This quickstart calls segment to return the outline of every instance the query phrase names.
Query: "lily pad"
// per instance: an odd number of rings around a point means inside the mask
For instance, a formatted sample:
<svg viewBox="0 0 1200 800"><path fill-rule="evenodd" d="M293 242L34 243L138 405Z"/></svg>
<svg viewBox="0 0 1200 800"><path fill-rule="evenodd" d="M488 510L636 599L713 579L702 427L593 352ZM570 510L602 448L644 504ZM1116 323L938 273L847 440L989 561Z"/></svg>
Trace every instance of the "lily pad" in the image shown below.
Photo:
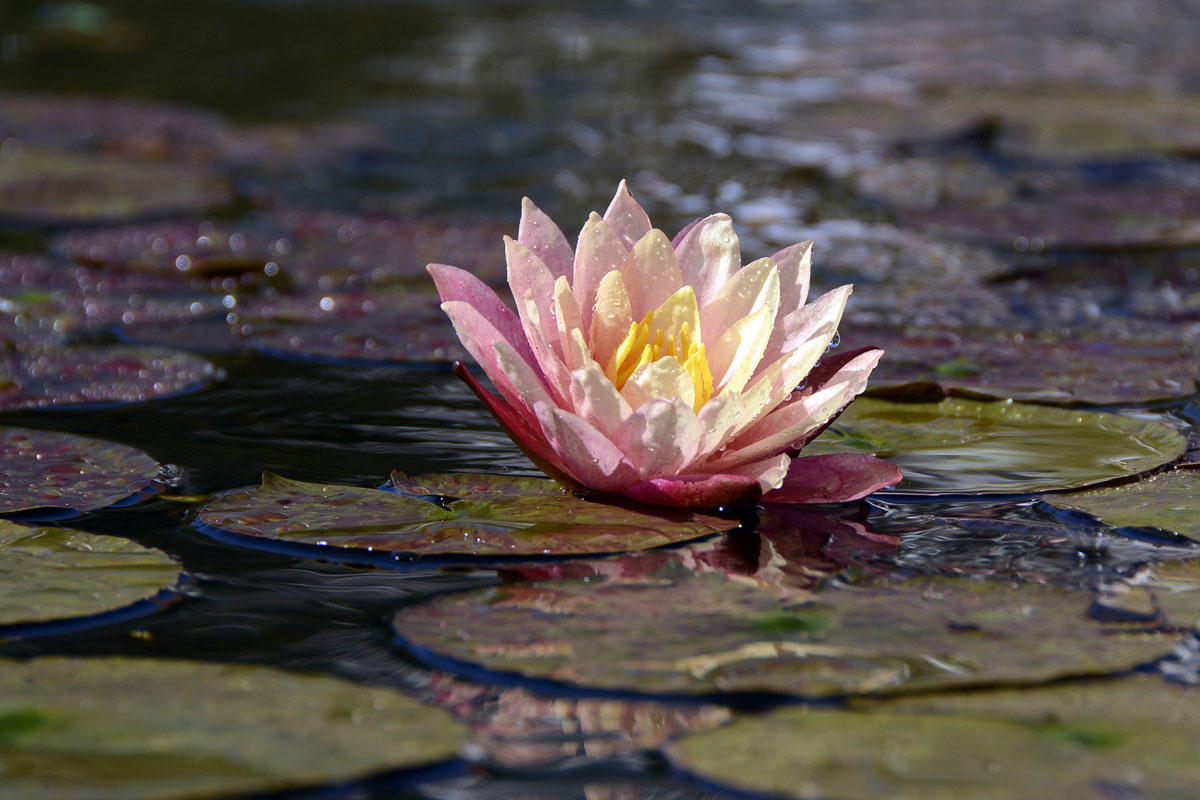
<svg viewBox="0 0 1200 800"><path fill-rule="evenodd" d="M117 537L91 534L64 528L33 528L0 519L0 626L95 614L146 599L177 582L179 567L163 553Z"/></svg>
<svg viewBox="0 0 1200 800"><path fill-rule="evenodd" d="M1076 488L1145 472L1178 458L1187 449L1185 436L1164 424L1106 413L1004 402L981 402L950 397L937 403L896 403L864 397L854 402L825 433L804 449L806 454L837 452L869 452L898 464L906 476L897 488L898 492L926 495L951 494L1015 494Z"/></svg>
<svg viewBox="0 0 1200 800"><path fill-rule="evenodd" d="M1077 337L980 329L943 329L849 324L841 332L845 341L870 343L885 348L886 356L872 375L870 393L887 397L949 395L1006 399L1049 404L1106 404L1147 402L1191 396L1200 378L1200 360L1192 347L1177 338L1109 338L1090 335Z"/></svg>
<svg viewBox="0 0 1200 800"><path fill-rule="evenodd" d="M1048 502L1057 507L1085 512L1114 527L1145 527L1162 529L1200 542L1200 470L1180 469L1153 476L1131 484L1048 498Z"/></svg>
<svg viewBox="0 0 1200 800"><path fill-rule="evenodd" d="M0 513L22 512L38 509L69 509L80 511L99 509L130 498L147 489L158 475L159 465L145 453L124 445L72 434L14 427L0 427Z"/></svg>
<svg viewBox="0 0 1200 800"><path fill-rule="evenodd" d="M396 612L392 622L403 646L421 659L448 670L487 668L491 682L512 674L590 688L660 693L770 692L819 697L856 693L888 693L1001 683L1035 683L1071 675L1101 674L1126 669L1165 653L1173 638L1111 638L1085 615L1092 602L1090 593L1034 584L1016 585L964 579L930 578L847 587L826 586L805 603L783 607L771 594L715 574L699 574L670 564L657 574L596 585L583 579L537 582L443 596Z"/></svg>
<svg viewBox="0 0 1200 800"><path fill-rule="evenodd" d="M1197 690L1171 686L1151 676L1135 675L1116 681L914 698L852 710L786 708L737 720L728 726L687 736L670 747L672 759L685 769L710 780L779 797L838 797L846 800L919 797L934 800L968 797L1010 800L1032 797L1088 798L1109 797L1189 797L1200 779L1194 748L1200 732L1200 714L1196 710Z"/></svg>
<svg viewBox="0 0 1200 800"><path fill-rule="evenodd" d="M85 222L89 223L171 215L191 211L202 211L228 203L232 197L229 184L202 168L188 164L133 160L95 155L82 155L46 150L22 150L0 157L0 220L32 225L61 225Z"/></svg>
<svg viewBox="0 0 1200 800"><path fill-rule="evenodd" d="M0 410L79 404L133 403L176 394L201 387L220 373L215 366L202 358L182 352L160 348L123 345L62 347L46 344L19 348L0 355L0 374L9 385L8 391L0 391Z"/></svg>
<svg viewBox="0 0 1200 800"><path fill-rule="evenodd" d="M737 523L705 515L627 507L587 501L570 495L545 478L531 492L513 493L531 479L497 476L422 476L414 480L428 495L455 495L466 485L493 487L444 505L397 493L353 487L305 483L265 473L261 487L248 487L227 493L202 509L198 521L218 529L274 542L312 546L326 558L341 550L346 558L363 557L367 549L383 555L437 556L454 555L474 556L571 555L620 552L658 547L709 535L735 527Z"/></svg>
<svg viewBox="0 0 1200 800"><path fill-rule="evenodd" d="M444 362L467 357L440 305L440 299L431 292L402 292L391 289L368 292L314 294L282 299L263 298L237 302L231 311L223 307L206 315L166 321L153 320L125 326L121 333L126 340L212 352L250 349L281 356L322 360L376 362Z"/></svg>
<svg viewBox="0 0 1200 800"><path fill-rule="evenodd" d="M370 773L418 765L455 756L466 740L466 730L444 713L388 689L365 687L329 677L289 673L267 667L116 658L76 659L53 657L24 662L0 661L0 752L6 768L0 776L0 795L28 798L177 798L286 789L360 777Z"/></svg>

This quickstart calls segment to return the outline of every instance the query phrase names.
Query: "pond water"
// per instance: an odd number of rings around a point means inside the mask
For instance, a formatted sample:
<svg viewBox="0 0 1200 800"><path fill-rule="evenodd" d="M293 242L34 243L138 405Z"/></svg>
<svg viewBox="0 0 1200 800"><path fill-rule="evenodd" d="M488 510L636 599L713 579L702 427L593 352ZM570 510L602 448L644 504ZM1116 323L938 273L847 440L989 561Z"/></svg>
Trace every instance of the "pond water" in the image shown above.
<svg viewBox="0 0 1200 800"><path fill-rule="evenodd" d="M517 3L17 2L0 13L0 548L0 795L28 797L524 798L945 797L1186 797L1200 780L1200 456L1200 63L1190 11L1166 2L849 4L824 2ZM622 177L668 234L716 209L733 215L745 261L814 238L814 293L855 283L836 347L884 346L869 392L811 450L874 453L901 465L906 480L861 502L815 507L758 506L695 516L595 508L525 479L540 475L449 367L465 355L441 313L425 263L455 263L502 287L504 234L515 234L521 196L529 195L568 232L605 205Z"/></svg>

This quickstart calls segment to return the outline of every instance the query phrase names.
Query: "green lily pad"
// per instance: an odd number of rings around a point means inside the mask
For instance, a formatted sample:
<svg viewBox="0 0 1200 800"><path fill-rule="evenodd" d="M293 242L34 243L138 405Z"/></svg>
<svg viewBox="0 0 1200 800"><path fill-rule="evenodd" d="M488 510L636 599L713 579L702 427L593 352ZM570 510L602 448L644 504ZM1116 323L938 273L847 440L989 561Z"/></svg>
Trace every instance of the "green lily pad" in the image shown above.
<svg viewBox="0 0 1200 800"><path fill-rule="evenodd" d="M329 677L288 673L267 667L120 658L74 659L53 657L24 662L0 661L0 755L6 768L0 775L0 795L27 798L179 798L277 790L361 777L373 772L416 765L455 756L466 739L466 730L444 713L388 689L365 687Z"/></svg>
<svg viewBox="0 0 1200 800"><path fill-rule="evenodd" d="M1113 638L1085 615L1092 602L1090 593L1036 584L1017 585L966 579L928 578L846 587L825 586L804 603L786 606L759 588L668 564L659 573L599 584L582 579L551 580L442 596L395 613L392 626L416 657L451 670L465 662L496 671L590 687L658 693L775 692L813 697L869 692L888 693L1001 683L1034 683L1072 675L1100 674L1127 669L1163 654L1175 640L1171 637Z"/></svg>
<svg viewBox="0 0 1200 800"><path fill-rule="evenodd" d="M1198 690L1171 686L1151 676L1134 675L1115 681L922 697L850 710L787 708L739 719L729 726L689 735L669 747L671 757L680 766L707 779L777 797L838 797L846 800L919 797L931 800L982 796L994 800L1046 797L1072 798L1127 797L1184 798L1193 794L1200 776L1195 750L1200 731L1200 713L1195 712Z"/></svg>
<svg viewBox="0 0 1200 800"><path fill-rule="evenodd" d="M0 427L0 514L48 508L64 508L79 511L99 509L129 498L147 488L158 475L159 465L145 453L124 445L72 434L14 427Z"/></svg>
<svg viewBox="0 0 1200 800"><path fill-rule="evenodd" d="M189 164L134 160L110 157L31 149L0 156L0 218L37 225L59 225L167 215L190 211L198 212L228 203L231 197L229 184L202 168Z"/></svg>
<svg viewBox="0 0 1200 800"><path fill-rule="evenodd" d="M1114 527L1150 527L1169 531L1200 542L1200 470L1180 469L1153 476L1131 484L1048 498L1048 502L1057 507L1085 512Z"/></svg>
<svg viewBox="0 0 1200 800"><path fill-rule="evenodd" d="M840 452L869 452L898 464L906 476L896 490L916 494L1010 494L1069 489L1146 472L1178 458L1186 449L1186 438L1165 424L1106 413L1003 402L987 403L950 397L938 403L896 403L864 397L854 402L823 435L805 448L805 454Z"/></svg>
<svg viewBox="0 0 1200 800"><path fill-rule="evenodd" d="M1048 404L1100 404L1137 403L1186 397L1194 393L1200 376L1200 358L1184 340L1164 336L1157 338L1042 335L998 330L914 328L902 325L850 325L841 330L844 341L877 345L885 349L886 355L872 375L870 393L883 397L928 397L932 394L1007 399Z"/></svg>
<svg viewBox="0 0 1200 800"><path fill-rule="evenodd" d="M455 495L468 485L477 487L470 497L443 505L388 491L300 482L265 473L261 487L247 487L229 492L203 508L198 520L220 530L289 543L300 543L320 547L324 553L342 548L366 549L387 554L495 556L595 554L647 549L698 538L736 527L734 522L705 515L626 507L587 501L570 495L548 480L497 476L419 476L412 485L426 490L420 494Z"/></svg>
<svg viewBox="0 0 1200 800"><path fill-rule="evenodd" d="M15 385L15 390L0 393L0 410L78 404L139 402L192 390L207 383L220 374L212 363L191 354L162 348L125 345L65 347L39 343L0 355L0 369Z"/></svg>
<svg viewBox="0 0 1200 800"><path fill-rule="evenodd" d="M136 602L176 583L180 567L164 554L118 537L91 534L64 528L31 528L0 519L0 625L91 615Z"/></svg>

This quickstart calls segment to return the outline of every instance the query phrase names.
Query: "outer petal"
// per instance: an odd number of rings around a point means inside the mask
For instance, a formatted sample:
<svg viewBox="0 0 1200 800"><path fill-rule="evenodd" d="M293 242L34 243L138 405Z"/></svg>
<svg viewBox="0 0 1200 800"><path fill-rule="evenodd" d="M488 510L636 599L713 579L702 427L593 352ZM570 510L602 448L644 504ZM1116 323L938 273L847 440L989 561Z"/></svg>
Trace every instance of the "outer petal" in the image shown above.
<svg viewBox="0 0 1200 800"><path fill-rule="evenodd" d="M630 296L632 318L636 320L642 319L646 313L656 308L682 287L682 277L676 258L675 252L663 231L655 229L649 231L632 245L632 250L620 269Z"/></svg>
<svg viewBox="0 0 1200 800"><path fill-rule="evenodd" d="M694 286L701 306L706 306L716 298L720 290L740 267L740 246L730 218L727 214L715 214L699 221L683 237L675 249L684 283Z"/></svg>
<svg viewBox="0 0 1200 800"><path fill-rule="evenodd" d="M712 508L729 505L742 505L756 502L761 493L758 483L755 479L741 475L700 474L696 475L681 475L665 478L655 478L632 485L622 491L625 496L642 503L687 508Z"/></svg>
<svg viewBox="0 0 1200 800"><path fill-rule="evenodd" d="M517 239L539 257L555 278L562 276L571 277L573 264L574 253L566 237L552 219L538 208L529 198L522 198L522 210Z"/></svg>
<svg viewBox="0 0 1200 800"><path fill-rule="evenodd" d="M554 280L541 260L522 244L507 237L505 239L509 280L525 334L547 386L555 400L562 405L566 403L569 372L562 360L561 342L554 312Z"/></svg>
<svg viewBox="0 0 1200 800"><path fill-rule="evenodd" d="M547 440L535 420L527 419L512 407L497 398L485 389L470 373L462 362L455 362L454 367L455 374L466 383L489 410L500 426L535 465L556 480L571 488L580 488L584 484L578 477L572 474Z"/></svg>
<svg viewBox="0 0 1200 800"><path fill-rule="evenodd" d="M770 411L777 407L795 388L824 352L827 345L827 339L813 339L761 371L742 394L741 398L744 408L734 432L735 436L749 427Z"/></svg>
<svg viewBox="0 0 1200 800"><path fill-rule="evenodd" d="M589 331L600 280L609 272L620 267L628 256L628 249L620 238L598 214L593 213L581 231L575 253L572 288L580 308L584 330Z"/></svg>
<svg viewBox="0 0 1200 800"><path fill-rule="evenodd" d="M572 474L577 475L584 486L599 492L617 492L636 481L636 472L613 442L580 416L546 403L535 403L534 410L547 440Z"/></svg>
<svg viewBox="0 0 1200 800"><path fill-rule="evenodd" d="M824 503L856 500L887 486L894 485L902 479L901 471L893 464L866 454L842 453L796 458L781 487L763 496L764 502L793 503Z"/></svg>
<svg viewBox="0 0 1200 800"><path fill-rule="evenodd" d="M779 269L781 296L780 308L786 313L803 306L809 292L811 260L813 249L813 242L808 240L780 250L772 256Z"/></svg>
<svg viewBox="0 0 1200 800"><path fill-rule="evenodd" d="M831 380L815 391L802 393L799 397L780 406L742 432L729 445L727 451L709 465L715 471L780 452L787 448L799 448L811 440L818 429L822 429L858 395L865 389L870 373L882 355L882 350L873 350L861 354L850 362Z"/></svg>
<svg viewBox="0 0 1200 800"><path fill-rule="evenodd" d="M852 289L849 284L828 291L812 303L803 306L781 316L777 321L766 348L760 366L760 371L796 348L805 340L824 333L827 327L830 337L835 332Z"/></svg>
<svg viewBox="0 0 1200 800"><path fill-rule="evenodd" d="M520 357L518 353L476 307L462 301L444 302L441 307L451 321L464 346L510 404L521 405L520 392L512 383L498 362L495 345L501 341L511 349L517 359L527 366L531 375L535 375L539 386L542 386L540 374L532 364Z"/></svg>
<svg viewBox="0 0 1200 800"><path fill-rule="evenodd" d="M472 274L454 266L439 264L429 264L426 268L433 279L443 302L458 301L464 302L475 308L518 353L536 368L537 362L528 344L520 319L498 296L493 290Z"/></svg>
<svg viewBox="0 0 1200 800"><path fill-rule="evenodd" d="M718 474L735 474L754 478L764 493L771 491L777 487L783 482L792 462L792 458L784 454L779 454L768 458L742 465L726 470L720 470Z"/></svg>
<svg viewBox="0 0 1200 800"><path fill-rule="evenodd" d="M614 430L614 439L625 453L627 458L637 469L640 477L672 476L695 458L701 434L700 424L691 406L678 398L650 400L639 407L620 428Z"/></svg>
<svg viewBox="0 0 1200 800"><path fill-rule="evenodd" d="M611 228L621 239L626 247L631 247L651 229L651 223L647 214L629 192L626 181L622 179L619 184L614 197L604 215L605 220Z"/></svg>

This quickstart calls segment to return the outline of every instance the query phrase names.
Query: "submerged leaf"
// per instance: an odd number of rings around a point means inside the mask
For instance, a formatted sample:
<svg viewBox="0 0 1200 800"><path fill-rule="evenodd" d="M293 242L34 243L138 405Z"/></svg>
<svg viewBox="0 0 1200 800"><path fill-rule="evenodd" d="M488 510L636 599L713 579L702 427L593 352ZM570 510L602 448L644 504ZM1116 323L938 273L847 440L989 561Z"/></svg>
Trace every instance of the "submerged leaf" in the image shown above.
<svg viewBox="0 0 1200 800"><path fill-rule="evenodd" d="M1059 495L1048 498L1048 502L1057 507L1085 512L1114 527L1145 527L1162 529L1200 542L1200 469L1178 469L1123 486L1097 489L1075 494Z"/></svg>
<svg viewBox="0 0 1200 800"><path fill-rule="evenodd" d="M0 661L0 741L6 769L0 775L0 795L27 798L87 797L102 798L177 798L279 790L346 779L453 757L466 740L466 729L443 713L388 689L359 686L336 678L289 673L268 667L117 658L74 659L51 657L24 662Z"/></svg>
<svg viewBox="0 0 1200 800"><path fill-rule="evenodd" d="M1023 493L1074 488L1148 471L1178 458L1187 449L1184 436L1164 424L1105 413L1002 402L982 402L951 398L935 403L896 403L868 398L855 401L824 434L806 447L805 455L832 452L868 452L898 464L905 476L896 491L924 494L954 494Z"/></svg>
<svg viewBox="0 0 1200 800"><path fill-rule="evenodd" d="M480 475L423 476L399 481L404 490L423 495L469 496L442 506L423 499L381 490L316 484L286 479L267 473L260 487L247 487L223 495L200 512L199 521L216 528L255 537L320 546L326 551L348 548L417 555L569 555L640 550L689 540L736 527L736 523L710 516L596 503L569 495L550 480Z"/></svg>
<svg viewBox="0 0 1200 800"><path fill-rule="evenodd" d="M940 800L974 797L1014 800L1031 797L1188 797L1200 778L1194 747L1200 732L1200 713L1195 713L1195 690L1171 686L1154 677L1135 675L1113 681L920 697L882 704L860 704L849 710L786 708L739 719L731 725L685 737L669 748L675 763L707 779L777 797L836 797L848 800L916 797Z"/></svg>
<svg viewBox="0 0 1200 800"><path fill-rule="evenodd" d="M1039 682L1070 675L1100 674L1127 669L1164 653L1174 638L1108 638L1100 625L1085 618L1092 599L1089 593L1033 584L1016 585L965 579L923 578L854 586L825 586L803 603L782 608L775 596L716 574L697 574L670 563L657 573L597 585L582 579L551 580L444 596L397 611L392 624L408 648L426 661L451 670L466 661L497 671L591 687L647 692L776 692L812 697L871 692L887 693L1012 682Z"/></svg>
<svg viewBox="0 0 1200 800"><path fill-rule="evenodd" d="M31 528L0 519L0 625L91 615L138 601L176 583L180 567L160 551L146 548L119 537L97 535L64 528Z"/></svg>

